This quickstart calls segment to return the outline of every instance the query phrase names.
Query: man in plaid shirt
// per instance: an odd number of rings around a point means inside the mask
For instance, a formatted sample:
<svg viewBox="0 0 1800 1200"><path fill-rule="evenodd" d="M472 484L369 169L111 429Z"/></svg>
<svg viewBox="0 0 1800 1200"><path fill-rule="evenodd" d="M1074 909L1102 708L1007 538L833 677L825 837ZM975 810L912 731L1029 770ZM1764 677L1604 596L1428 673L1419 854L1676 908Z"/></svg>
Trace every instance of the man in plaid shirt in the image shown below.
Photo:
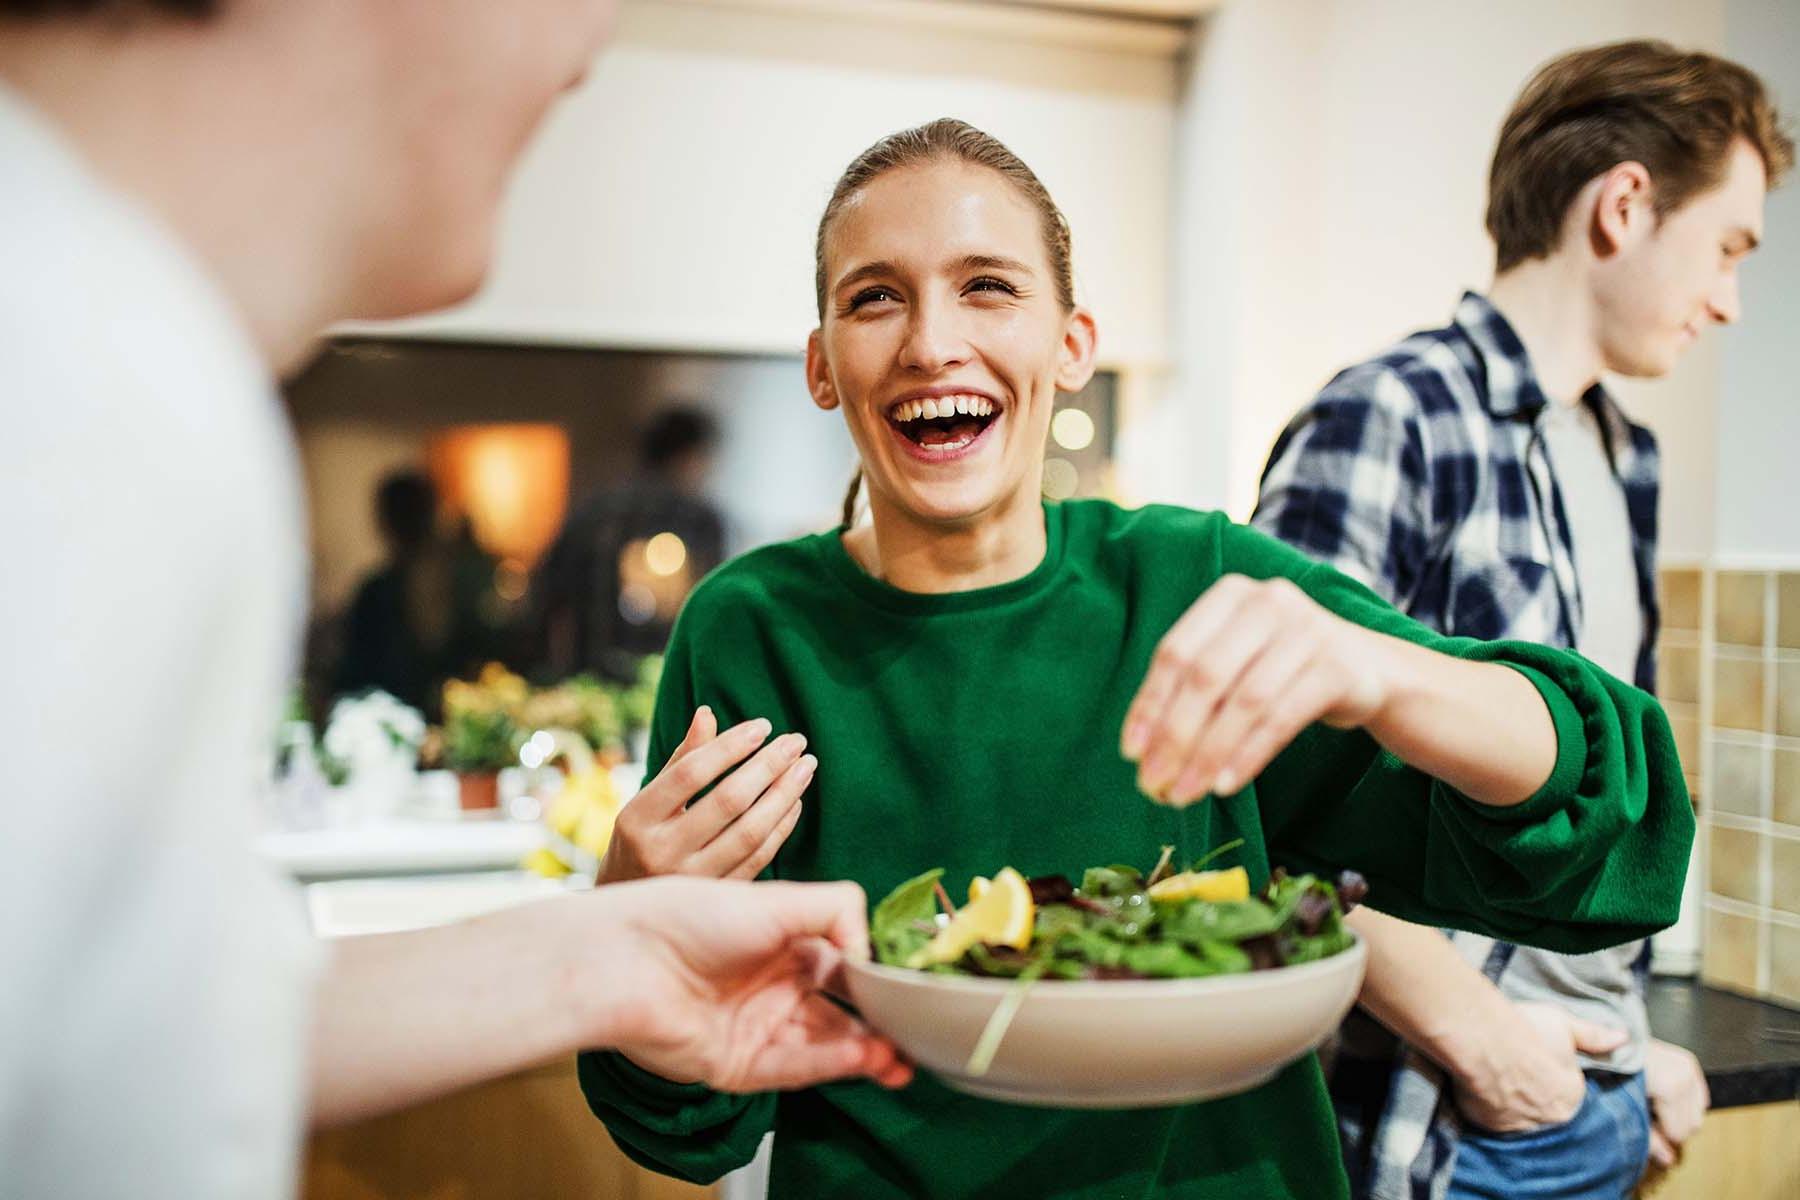
<svg viewBox="0 0 1800 1200"><path fill-rule="evenodd" d="M1487 225L1497 245L1496 278L1487 295L1465 294L1449 326L1416 334L1379 356L1341 372L1279 437L1264 473L1255 525L1356 577L1416 618L1451 635L1528 640L1570 647L1646 690L1654 677L1657 451L1650 432L1631 422L1599 382L1604 371L1645 378L1666 374L1705 325L1738 317L1736 265L1759 241L1765 192L1793 162L1793 150L1757 77L1725 60L1640 40L1574 52L1545 65L1526 87L1504 125L1491 169ZM1650 1040L1642 997L1643 944L1575 957L1421 929L1363 909L1354 922L1371 947L1365 990L1337 1045L1331 1077L1353 1194L1387 1200L1627 1197L1650 1156L1670 1163L1705 1111L1705 1083L1691 1054Z"/></svg>

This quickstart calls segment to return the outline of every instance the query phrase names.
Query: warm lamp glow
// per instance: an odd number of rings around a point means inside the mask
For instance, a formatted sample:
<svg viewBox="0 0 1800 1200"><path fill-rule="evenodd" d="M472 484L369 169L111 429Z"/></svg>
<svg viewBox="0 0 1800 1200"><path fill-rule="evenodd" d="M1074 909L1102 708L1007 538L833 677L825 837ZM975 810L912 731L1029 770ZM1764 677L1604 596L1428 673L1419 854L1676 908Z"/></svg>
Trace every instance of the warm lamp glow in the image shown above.
<svg viewBox="0 0 1800 1200"><path fill-rule="evenodd" d="M563 523L568 497L570 455L567 434L558 426L543 423L457 426L432 439L427 453L432 478L450 507L469 516L476 539L488 552L528 570L553 542Z"/></svg>
<svg viewBox="0 0 1800 1200"><path fill-rule="evenodd" d="M1042 483L1042 492L1048 499L1057 500L1069 498L1075 494L1079 486L1079 472L1067 459L1051 458L1044 463Z"/></svg>
<svg viewBox="0 0 1800 1200"><path fill-rule="evenodd" d="M1073 408L1065 408L1056 413L1052 422L1052 437L1059 446L1070 451L1080 451L1091 444L1096 432L1093 420L1085 411Z"/></svg>
<svg viewBox="0 0 1800 1200"><path fill-rule="evenodd" d="M671 576L680 571L685 563L687 556L685 545L679 536L671 532L663 532L652 537L645 546L645 556L646 564L652 573L661 576Z"/></svg>

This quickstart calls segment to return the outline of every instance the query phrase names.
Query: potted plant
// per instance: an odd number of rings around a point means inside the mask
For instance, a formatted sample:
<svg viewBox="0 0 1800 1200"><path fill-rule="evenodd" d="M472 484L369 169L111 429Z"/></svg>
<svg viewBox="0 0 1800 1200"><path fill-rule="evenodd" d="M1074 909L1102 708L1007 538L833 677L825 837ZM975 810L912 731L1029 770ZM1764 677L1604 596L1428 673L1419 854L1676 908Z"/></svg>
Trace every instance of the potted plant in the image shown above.
<svg viewBox="0 0 1800 1200"><path fill-rule="evenodd" d="M458 775L461 808L465 811L491 810L498 807L498 772L517 763L522 734L518 715L530 693L525 681L497 664L488 664L477 681L451 680L445 684L443 695L444 718L441 751L444 766Z"/></svg>
<svg viewBox="0 0 1800 1200"><path fill-rule="evenodd" d="M623 756L624 730L615 696L607 686L592 676L578 675L553 686L533 691L521 710L521 726L530 730L569 730L580 736L590 750L604 761L617 761Z"/></svg>

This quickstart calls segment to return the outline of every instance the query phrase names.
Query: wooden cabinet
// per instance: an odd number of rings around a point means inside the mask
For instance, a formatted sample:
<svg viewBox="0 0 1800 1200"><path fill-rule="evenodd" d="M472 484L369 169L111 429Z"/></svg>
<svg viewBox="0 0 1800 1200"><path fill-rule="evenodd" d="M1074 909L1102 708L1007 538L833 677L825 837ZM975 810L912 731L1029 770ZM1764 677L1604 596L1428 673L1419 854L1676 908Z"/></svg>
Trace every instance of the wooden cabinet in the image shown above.
<svg viewBox="0 0 1800 1200"><path fill-rule="evenodd" d="M1717 1110L1708 1115L1700 1132L1688 1144L1681 1163L1666 1175L1648 1180L1638 1193L1647 1200L1793 1200L1800 1197L1800 1100L1781 1103Z"/></svg>
<svg viewBox="0 0 1800 1200"><path fill-rule="evenodd" d="M589 1112L577 1084L572 1059L502 1079L393 1114L315 1135L308 1144L301 1195L307 1200L511 1200L518 1197L556 1200L714 1200L716 1190L681 1183L640 1168L615 1147L603 1125Z"/></svg>

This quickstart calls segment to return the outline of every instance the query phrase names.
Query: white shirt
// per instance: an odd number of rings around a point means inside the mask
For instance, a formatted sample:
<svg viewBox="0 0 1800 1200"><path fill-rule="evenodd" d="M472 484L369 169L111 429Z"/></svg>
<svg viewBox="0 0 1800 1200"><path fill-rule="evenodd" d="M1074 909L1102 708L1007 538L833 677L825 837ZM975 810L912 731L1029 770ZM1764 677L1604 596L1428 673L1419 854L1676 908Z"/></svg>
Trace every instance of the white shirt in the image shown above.
<svg viewBox="0 0 1800 1200"><path fill-rule="evenodd" d="M293 1191L304 1104L304 1047L317 954L295 891L252 856L254 782L273 732L299 629L305 570L301 500L291 440L263 364L217 286L166 230L95 178L46 121L0 87L0 574L0 1131L0 1197L138 1197L155 1200L285 1196Z"/></svg>
<svg viewBox="0 0 1800 1200"><path fill-rule="evenodd" d="M1634 680L1642 629L1633 536L1624 489L1613 469L1598 420L1586 403L1551 403L1542 416L1544 438L1570 530L1572 551L1582 603L1575 649L1604 670L1627 682ZM1609 1028L1623 1027L1630 1037L1619 1049L1607 1056L1578 1055L1584 1066L1628 1074L1641 1070L1649 1037L1648 1014L1631 972L1643 943L1634 942L1577 957L1521 950L1503 977L1504 993L1515 1000L1547 1002Z"/></svg>
<svg viewBox="0 0 1800 1200"><path fill-rule="evenodd" d="M1612 468L1598 420L1587 404L1553 403L1545 410L1543 432L1570 529L1573 558L1581 594L1581 622L1576 634L1576 650L1608 672L1627 682L1634 681L1643 629L1633 535L1623 486Z"/></svg>

